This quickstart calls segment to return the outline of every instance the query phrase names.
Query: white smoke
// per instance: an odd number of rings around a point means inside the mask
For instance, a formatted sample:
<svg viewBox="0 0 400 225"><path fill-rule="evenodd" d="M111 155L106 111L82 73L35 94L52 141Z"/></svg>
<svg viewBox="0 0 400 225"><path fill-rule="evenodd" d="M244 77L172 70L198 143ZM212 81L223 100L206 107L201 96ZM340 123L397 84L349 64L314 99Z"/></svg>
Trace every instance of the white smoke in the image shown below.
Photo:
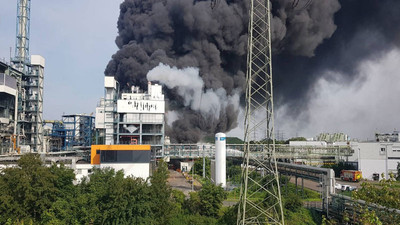
<svg viewBox="0 0 400 225"><path fill-rule="evenodd" d="M178 120L181 115L180 114L180 113L174 110L169 110L171 111L167 111L167 117L166 115L167 123L170 127L171 127L174 121Z"/></svg>
<svg viewBox="0 0 400 225"><path fill-rule="evenodd" d="M204 83L199 74L199 68L189 67L181 69L160 63L159 65L151 70L147 74L147 81L158 81L170 89L176 88L178 94L184 99L183 106L189 106L192 110L200 112L204 117L212 115L217 119L219 118L221 112L229 105L233 105L236 111L239 107L239 91L237 91L232 95L227 95L225 89L221 88L215 89L217 90L209 89L203 91L204 87Z"/></svg>

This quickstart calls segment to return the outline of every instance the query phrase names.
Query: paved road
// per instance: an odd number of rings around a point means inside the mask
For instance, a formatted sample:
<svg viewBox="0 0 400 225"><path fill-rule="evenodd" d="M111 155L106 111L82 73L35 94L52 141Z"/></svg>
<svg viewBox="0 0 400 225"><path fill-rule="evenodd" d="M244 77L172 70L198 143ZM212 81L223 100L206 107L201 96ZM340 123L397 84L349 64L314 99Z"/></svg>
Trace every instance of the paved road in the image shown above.
<svg viewBox="0 0 400 225"><path fill-rule="evenodd" d="M176 189L181 191L187 196L190 194L188 193L192 191L192 186L181 173L178 172L173 170L169 170L169 175L168 182L170 186L174 189Z"/></svg>
<svg viewBox="0 0 400 225"><path fill-rule="evenodd" d="M307 188L316 191L322 191L321 187L320 187L318 182L313 181L305 179L304 180L304 188ZM299 189L301 189L302 185L302 178L298 178L297 183ZM295 177L290 177L290 182L294 184L295 184Z"/></svg>

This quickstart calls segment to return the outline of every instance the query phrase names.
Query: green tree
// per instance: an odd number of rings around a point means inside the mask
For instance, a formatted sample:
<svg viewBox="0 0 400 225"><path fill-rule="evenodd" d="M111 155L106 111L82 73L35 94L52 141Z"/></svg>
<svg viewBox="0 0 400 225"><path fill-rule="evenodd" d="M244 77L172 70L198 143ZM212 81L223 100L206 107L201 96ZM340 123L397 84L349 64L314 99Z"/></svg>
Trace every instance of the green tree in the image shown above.
<svg viewBox="0 0 400 225"><path fill-rule="evenodd" d="M228 180L236 184L240 184L242 171L241 167L238 165L234 165L228 162L227 169Z"/></svg>
<svg viewBox="0 0 400 225"><path fill-rule="evenodd" d="M226 137L226 144L243 144L244 142L243 140L237 137ZM208 136L204 137L202 141L206 143L215 143L215 136Z"/></svg>
<svg viewBox="0 0 400 225"><path fill-rule="evenodd" d="M176 209L175 210L176 213L180 213L183 212L185 201L185 194L181 191L174 189L173 191L172 189L172 194Z"/></svg>
<svg viewBox="0 0 400 225"><path fill-rule="evenodd" d="M49 169L52 174L56 177L54 184L58 191L58 196L61 197L66 198L75 195L76 187L73 183L75 179L75 174L73 170L73 169L68 168L63 164L59 165L53 164Z"/></svg>
<svg viewBox="0 0 400 225"><path fill-rule="evenodd" d="M304 137L295 137L291 138L286 141L285 140L285 144L289 144L290 141L306 141L308 140Z"/></svg>
<svg viewBox="0 0 400 225"><path fill-rule="evenodd" d="M202 216L198 214L179 214L172 218L169 224L174 225L206 225L212 225L217 224L217 220L215 218L204 216Z"/></svg>
<svg viewBox="0 0 400 225"><path fill-rule="evenodd" d="M21 157L17 164L19 167L4 169L0 177L0 216L0 223L5 223L9 219L16 221L17 219L27 221L39 221L44 211L46 211L56 201L57 197L60 193L57 188L57 176L50 171L47 167L43 166L42 162L37 154L26 154Z"/></svg>
<svg viewBox="0 0 400 225"><path fill-rule="evenodd" d="M226 139L226 143L229 144L243 144L244 142L243 140L237 137L227 137Z"/></svg>
<svg viewBox="0 0 400 225"><path fill-rule="evenodd" d="M191 214L201 214L201 210L200 206L201 202L198 192L190 192L189 195L189 199L186 200L184 205L186 210L187 210L186 213Z"/></svg>
<svg viewBox="0 0 400 225"><path fill-rule="evenodd" d="M230 207L223 208L224 211L222 216L221 217L218 221L218 224L222 225L225 224L229 225L230 224L236 224L237 220L238 210L238 204L235 205Z"/></svg>
<svg viewBox="0 0 400 225"><path fill-rule="evenodd" d="M150 189L147 183L143 179L130 177L125 178L122 171L115 172L113 169L105 168L107 169L95 169L88 179L84 179L79 186L79 193L77 199L77 205L79 209L78 216L78 220L80 224L86 224L90 223L97 224L154 224L156 219L152 210L153 209L152 200L150 193Z"/></svg>
<svg viewBox="0 0 400 225"><path fill-rule="evenodd" d="M217 186L213 184L210 182L206 182L198 193L199 198L200 202L199 206L200 210L200 214L206 216L217 218L219 214L219 212L222 206L222 202L227 198L227 194L221 186Z"/></svg>
<svg viewBox="0 0 400 225"><path fill-rule="evenodd" d="M194 173L200 176L204 175L203 174L203 159L196 159L192 168L192 171L194 168ZM205 159L205 163L206 177L211 177L211 161L207 156Z"/></svg>
<svg viewBox="0 0 400 225"><path fill-rule="evenodd" d="M153 204L153 210L154 214L157 219L157 224L167 224L167 222L171 216L171 212L174 207L172 202L172 191L170 187L167 182L168 177L169 173L167 164L162 160L158 162L158 166L153 175L150 179L151 183L150 192Z"/></svg>
<svg viewBox="0 0 400 225"><path fill-rule="evenodd" d="M357 191L352 193L352 197L356 200L365 200L365 205L358 204L357 210L363 215L358 219L364 223L362 224L400 224L400 216L396 213L390 212L390 209L400 209L400 190L397 188L393 188L393 182L395 181L393 173L392 175L391 173L389 178L385 180L384 174L382 174L382 178L377 186L367 182L362 183L362 187ZM381 209L368 206L371 204L376 204L387 208Z"/></svg>
<svg viewBox="0 0 400 225"><path fill-rule="evenodd" d="M303 202L299 195L298 195L294 193L290 193L284 198L283 202L284 204L284 208L290 211L296 212L297 211L303 206Z"/></svg>
<svg viewBox="0 0 400 225"><path fill-rule="evenodd" d="M190 197L189 199L185 201L185 207L189 214L199 214L203 216L212 217L216 218L219 216L219 212L222 206L222 202L227 198L227 194L221 186L217 186L208 181L204 184L199 192L193 192L189 193Z"/></svg>

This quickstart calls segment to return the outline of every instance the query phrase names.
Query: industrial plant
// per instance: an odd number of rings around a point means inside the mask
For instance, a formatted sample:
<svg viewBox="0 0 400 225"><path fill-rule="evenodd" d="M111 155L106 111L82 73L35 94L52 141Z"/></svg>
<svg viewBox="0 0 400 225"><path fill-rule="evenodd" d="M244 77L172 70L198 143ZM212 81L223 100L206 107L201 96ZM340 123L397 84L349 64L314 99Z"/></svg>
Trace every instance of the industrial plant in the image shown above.
<svg viewBox="0 0 400 225"><path fill-rule="evenodd" d="M80 112L60 115L59 120L46 120L43 116L43 99L45 71L45 58L39 55L30 55L29 47L30 17L30 0L18 0L17 27L15 54L8 63L0 60L0 169L17 166L18 158L27 153L39 154L46 165L63 164L75 171L75 185L90 176L94 168L110 168L117 171L123 170L125 177L142 178L146 183L154 172L158 162L163 161L169 163L170 168L185 174L192 172L191 182L193 186L195 160L203 160L203 179L207 179L226 190L236 188L241 191L238 200L238 224L251 221L258 224L267 221L277 224L284 224L283 202L281 198L282 183L278 176L285 175L295 179L296 195L298 186L304 189L304 179L317 183L321 201L321 211L328 215L336 197L338 176L330 166L344 164L355 169L342 172L342 178L356 182L364 180L378 181L398 174L400 162L400 132L377 133L373 141L359 141L344 133L322 133L313 138L291 139L277 143L275 136L272 67L271 7L269 1L252 1L248 17L249 23L248 33L240 37L248 42L248 50L239 57L230 52L226 54L238 61L247 54L246 73L233 63L197 55L200 51L196 50L193 57L175 59L167 54L175 54L175 50L163 51L155 50L141 65L123 66L126 62L118 57L124 50L139 54L146 54L145 49L150 49L157 44L144 47L120 37L116 39L120 48L107 67L104 78L104 95L97 104L94 114ZM176 76L172 82L168 76L163 82L144 78L142 67L149 71L156 61L163 57L173 64L181 65L189 61L200 68L182 67L193 73L188 82L177 85L182 77ZM230 81L225 83L211 77L212 71L207 71L204 81L199 73L204 60L211 64L217 61L225 66L234 68L234 72L213 65L206 68L220 72L219 79ZM241 183L232 185L227 177L227 160L235 162L242 171L240 175ZM236 125L244 122L244 139L235 144L228 143L229 132ZM249 195L270 189L268 194L272 196L268 201L271 206L266 211L262 201L256 201ZM211 176L205 177L205 159L210 159ZM167 123L167 115L177 115L173 123ZM169 72L182 72L178 67L171 66ZM213 141L202 141L203 136L213 137ZM243 109L243 118L238 117L239 109ZM249 211L249 206L261 212ZM214 44L204 48L215 49ZM244 48L233 52L244 52ZM122 68L127 70L121 76ZM121 68L115 69L120 62ZM229 77L230 73L234 74L234 78ZM251 213L257 216L249 218Z"/></svg>
<svg viewBox="0 0 400 225"><path fill-rule="evenodd" d="M138 87L132 86L129 92L122 91L117 81L112 77L105 76L104 80L105 92L105 97L101 99L96 110L96 144L105 144L109 145L120 144L140 144L151 145L153 155L159 154L163 151L164 141L165 111L165 103L164 96L162 92L162 85L148 83L148 90L145 92Z"/></svg>
<svg viewBox="0 0 400 225"><path fill-rule="evenodd" d="M148 82L146 91L140 88L140 84L127 86L119 83L117 77L111 76L104 76L104 97L100 99L95 110L95 115L82 113L62 115L60 120L47 120L43 118L43 99L45 67L45 59L39 55L30 55L29 49L30 15L30 0L19 0L17 8L17 28L15 54L8 63L0 60L0 154L4 160L11 157L31 152L52 156L63 156L74 157L89 163L93 146L146 145L150 146L149 160L154 162L159 159L182 159L183 163L188 163L183 159L190 158L212 157L210 158L244 157L245 144L233 145L227 145L225 154L215 153L215 143L191 143L187 144L171 143L166 135L166 99L162 85L155 83ZM304 141L292 141L286 145L276 145L276 155L277 161L317 166L344 161L352 164L363 172L363 178L372 179L383 173L387 176L391 173L397 173L396 167L400 159L400 147L399 132L395 131L391 134L376 134L376 140L364 142L351 140L345 133L322 133L312 140ZM249 100L262 104L270 105L271 99L267 98L260 103L260 99L253 99L249 96ZM267 65L271 66L268 54L257 60L266 60ZM224 179L217 175L214 180L220 183L225 183ZM271 80L267 80L264 85L271 85ZM267 91L272 90L272 86L265 86ZM222 167L215 167L219 171L224 171ZM257 74L257 76L269 75L267 70L266 74ZM254 93L261 96L269 93ZM256 152L250 156L259 157ZM258 133L253 129L251 135ZM190 165L184 167L190 170ZM266 49L271 48L267 44Z"/></svg>
<svg viewBox="0 0 400 225"><path fill-rule="evenodd" d="M0 99L1 105L0 123L1 127L0 153L19 152L44 152L43 131L43 99L44 77L45 59L39 55L30 55L29 49L30 1L18 1L17 28L15 55L11 60L10 64L0 62L0 90L2 98Z"/></svg>

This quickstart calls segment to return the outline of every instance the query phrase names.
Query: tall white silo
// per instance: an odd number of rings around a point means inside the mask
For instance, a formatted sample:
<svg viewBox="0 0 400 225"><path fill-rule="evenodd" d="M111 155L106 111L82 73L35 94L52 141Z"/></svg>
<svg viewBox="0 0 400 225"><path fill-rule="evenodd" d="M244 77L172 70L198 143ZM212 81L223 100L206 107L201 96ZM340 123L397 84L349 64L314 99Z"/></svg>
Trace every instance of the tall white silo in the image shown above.
<svg viewBox="0 0 400 225"><path fill-rule="evenodd" d="M221 186L225 188L226 186L226 135L223 133L217 133L215 136L215 184L217 185L221 184Z"/></svg>

